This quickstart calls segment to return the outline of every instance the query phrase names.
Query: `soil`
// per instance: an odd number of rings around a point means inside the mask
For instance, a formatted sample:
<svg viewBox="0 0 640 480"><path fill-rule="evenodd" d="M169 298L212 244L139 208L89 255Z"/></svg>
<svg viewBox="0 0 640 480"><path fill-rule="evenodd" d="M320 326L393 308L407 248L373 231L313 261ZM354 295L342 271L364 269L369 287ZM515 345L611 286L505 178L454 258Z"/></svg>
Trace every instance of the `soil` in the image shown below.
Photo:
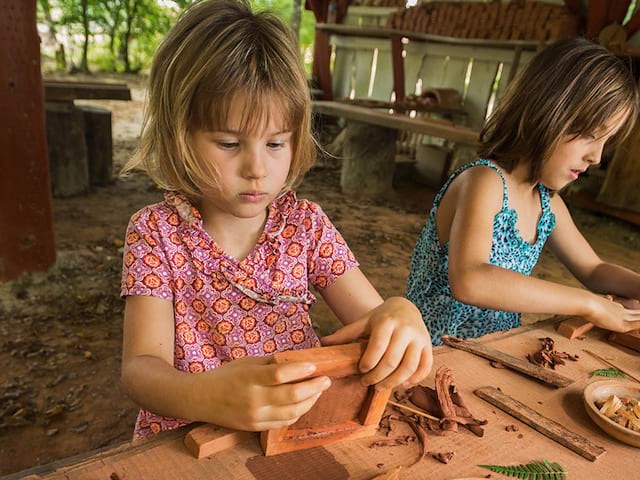
<svg viewBox="0 0 640 480"><path fill-rule="evenodd" d="M4 365L0 377L0 476L130 439L138 408L119 387L122 318L124 302L119 298L122 240L130 215L143 206L161 200L162 194L147 177L133 175L126 178L118 178L109 186L94 189L89 195L52 201L58 259L48 272L26 274L12 282L0 283L0 365ZM384 297L404 294L410 255L434 196L433 191L413 182L411 174L397 175L394 195L384 198L364 199L342 195L339 186L339 168L320 161L298 189L299 196L319 202L345 237L361 263L364 272ZM579 209L572 209L577 224L600 256L640 272L640 231L637 227ZM115 80L127 82L132 89L133 100L129 102L107 101L86 102L111 109L113 113L114 169L118 169L134 150L142 117L144 82L139 77L119 77ZM576 280L546 251L534 272L534 276L576 286ZM311 313L321 335L337 329L338 322L320 298ZM523 320L529 323L545 316L527 314Z"/></svg>

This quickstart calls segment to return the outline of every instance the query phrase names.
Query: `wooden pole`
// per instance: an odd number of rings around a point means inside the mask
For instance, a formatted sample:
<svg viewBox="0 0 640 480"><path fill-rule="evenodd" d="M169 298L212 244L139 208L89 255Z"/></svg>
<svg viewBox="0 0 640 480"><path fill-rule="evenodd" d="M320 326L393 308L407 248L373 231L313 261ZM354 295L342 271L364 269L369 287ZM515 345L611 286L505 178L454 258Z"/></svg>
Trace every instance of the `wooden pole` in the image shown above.
<svg viewBox="0 0 640 480"><path fill-rule="evenodd" d="M43 270L49 267L55 260L55 251L47 150L45 135L43 90L40 67L40 46L36 23L36 0L28 0L17 2L13 0L0 0L0 106L0 206L0 281L12 280L25 272Z"/></svg>

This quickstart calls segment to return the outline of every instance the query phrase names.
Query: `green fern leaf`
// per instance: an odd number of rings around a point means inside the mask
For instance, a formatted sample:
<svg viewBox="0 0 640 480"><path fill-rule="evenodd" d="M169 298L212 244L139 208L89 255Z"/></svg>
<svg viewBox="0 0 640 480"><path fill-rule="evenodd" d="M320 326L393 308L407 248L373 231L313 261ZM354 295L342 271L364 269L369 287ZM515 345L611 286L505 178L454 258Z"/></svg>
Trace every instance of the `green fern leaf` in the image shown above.
<svg viewBox="0 0 640 480"><path fill-rule="evenodd" d="M591 373L590 378L591 378L597 375L600 376L612 377L621 378L627 378L626 374L625 374L621 371L615 368L611 368L607 369L598 369Z"/></svg>
<svg viewBox="0 0 640 480"><path fill-rule="evenodd" d="M542 462L536 461L535 460L528 464L523 464L515 466L485 465L478 465L479 467L486 468L496 473L500 473L508 476L526 480L566 480L566 473L562 467L557 463L552 463L542 458Z"/></svg>

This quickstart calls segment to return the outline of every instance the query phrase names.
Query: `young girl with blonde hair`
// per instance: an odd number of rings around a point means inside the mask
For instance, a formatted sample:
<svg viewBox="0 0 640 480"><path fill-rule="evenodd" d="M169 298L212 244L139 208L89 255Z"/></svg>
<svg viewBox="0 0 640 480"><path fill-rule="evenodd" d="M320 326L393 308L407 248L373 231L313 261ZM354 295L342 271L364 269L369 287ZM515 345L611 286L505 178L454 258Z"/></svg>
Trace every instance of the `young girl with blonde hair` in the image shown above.
<svg viewBox="0 0 640 480"><path fill-rule="evenodd" d="M598 326L616 331L627 331L640 327L640 310L627 309L621 303L609 301L601 294L612 294L630 299L640 299L640 275L620 266L601 260L576 227L562 198L553 192L563 189L588 168L599 163L604 148L629 134L638 114L638 96L635 82L627 66L604 48L583 39L575 38L557 42L538 53L509 87L499 105L481 132L480 160L461 167L448 180L436 197L429 216L412 255L406 296L420 309L435 344L440 344L442 335L448 334L466 338L515 327L520 324L520 312L578 315ZM587 289L573 288L529 276L547 239L554 254Z"/></svg>
<svg viewBox="0 0 640 480"><path fill-rule="evenodd" d="M417 309L403 297L383 300L358 268L358 263L346 242L317 204L297 198L291 189L314 162L315 145L310 132L310 95L296 44L287 28L269 13L253 13L245 3L232 0L201 1L186 11L158 49L150 73L147 109L138 153L125 170L141 167L166 191L164 200L134 213L127 229L121 291L126 300L123 347L122 380L130 395L142 406L134 435L145 436L198 420L232 428L261 431L293 424L331 384L327 377L314 377L314 365L307 363L272 365L265 356L280 351L321 346L308 313L315 299L308 286L313 284L346 327L323 339L324 344L345 343L366 335L369 341L360 363L364 383L387 389L401 383L416 383L428 374L432 363L430 337Z"/></svg>

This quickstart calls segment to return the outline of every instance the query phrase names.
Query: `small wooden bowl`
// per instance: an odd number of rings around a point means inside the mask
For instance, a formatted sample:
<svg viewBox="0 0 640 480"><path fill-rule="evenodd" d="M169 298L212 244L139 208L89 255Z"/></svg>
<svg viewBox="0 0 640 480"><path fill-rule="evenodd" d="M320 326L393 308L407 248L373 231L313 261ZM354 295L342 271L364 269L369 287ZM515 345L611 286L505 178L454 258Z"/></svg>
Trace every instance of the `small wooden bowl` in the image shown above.
<svg viewBox="0 0 640 480"><path fill-rule="evenodd" d="M607 380L603 381L599 381L589 384L584 390L584 402L587 413L598 426L611 436L623 442L636 447L640 447L640 432L635 432L613 421L601 413L595 403L605 401L610 395L614 394L618 397L625 397L634 398L640 400L640 384L620 381L618 380Z"/></svg>

